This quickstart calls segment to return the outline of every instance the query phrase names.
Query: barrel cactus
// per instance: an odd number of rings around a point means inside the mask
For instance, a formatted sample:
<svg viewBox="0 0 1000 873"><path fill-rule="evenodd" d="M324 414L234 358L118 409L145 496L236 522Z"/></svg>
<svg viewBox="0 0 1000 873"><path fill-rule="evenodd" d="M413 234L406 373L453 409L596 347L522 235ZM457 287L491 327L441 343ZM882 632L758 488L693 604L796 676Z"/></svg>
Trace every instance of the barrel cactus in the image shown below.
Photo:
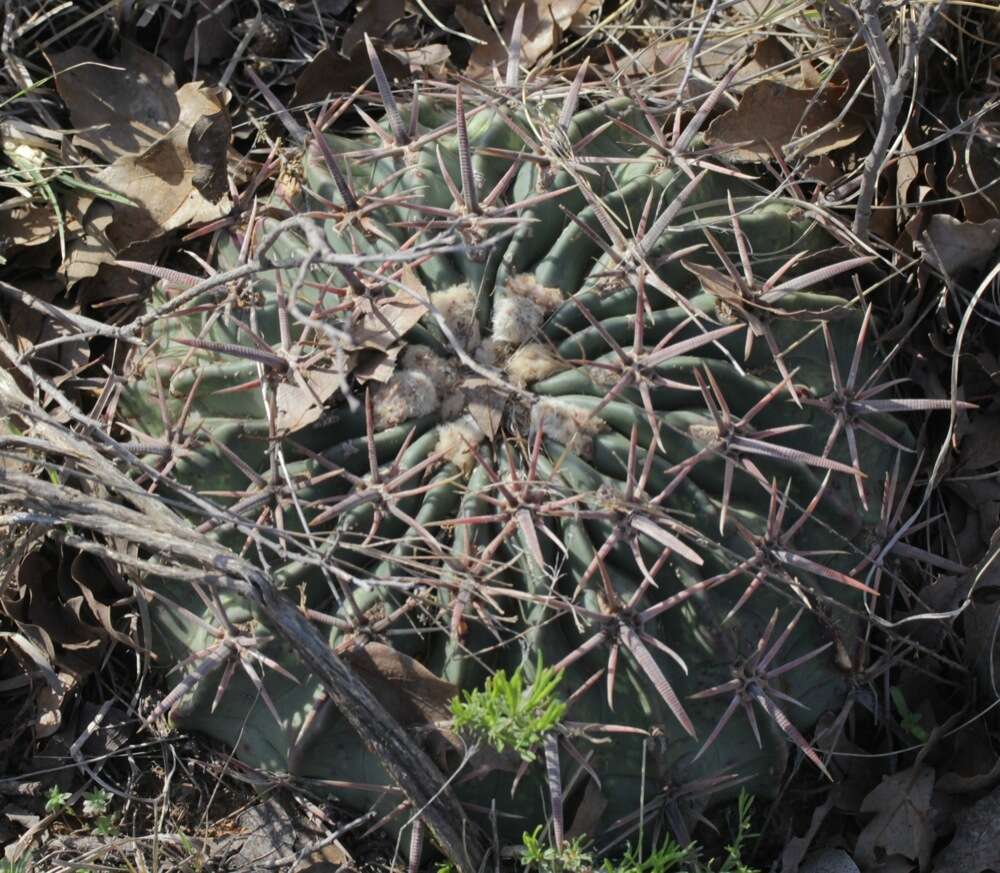
<svg viewBox="0 0 1000 873"><path fill-rule="evenodd" d="M634 96L581 101L579 83L485 89L424 83L407 107L398 105L374 60L385 112L380 123L348 100L311 128L302 157L244 223L221 231L216 268L231 269L259 253L267 268L156 321L119 402L120 419L137 438L164 447L152 456L176 485L219 509L194 521L227 545L260 561L399 719L419 735L455 784L472 815L507 839L545 819L609 845L673 806L678 784L767 794L796 754L825 769L808 738L820 714L844 702L864 608L875 599L866 532L877 528L885 483L897 480L911 440L895 414L915 407L885 398L870 316L850 279L865 261L845 255L810 205L775 193L704 155L697 132L706 112L670 137L658 112ZM168 699L175 723L225 741L246 764L306 781L351 806L377 806L397 828L408 818L385 773L309 674L246 606L162 579L151 583L156 650L177 685ZM560 672L565 715L534 764L479 744L472 759L451 724L450 700L501 670L532 680L541 663ZM152 305L168 305L167 281Z"/></svg>

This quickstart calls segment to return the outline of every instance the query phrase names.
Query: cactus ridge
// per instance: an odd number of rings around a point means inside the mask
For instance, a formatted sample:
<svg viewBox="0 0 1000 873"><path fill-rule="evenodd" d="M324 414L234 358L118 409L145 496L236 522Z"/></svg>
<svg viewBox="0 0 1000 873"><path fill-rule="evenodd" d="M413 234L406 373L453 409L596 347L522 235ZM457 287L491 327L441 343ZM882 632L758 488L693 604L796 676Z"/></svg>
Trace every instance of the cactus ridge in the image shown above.
<svg viewBox="0 0 1000 873"><path fill-rule="evenodd" d="M164 444L148 461L226 511L198 524L235 550L255 556L330 634L330 642L402 722L420 734L447 773L462 765L456 786L473 814L495 808L500 832L517 835L549 812L568 833L584 792L598 792L605 812L582 826L610 845L659 815L682 837L690 800L772 790L794 753L827 770L807 738L820 714L843 703L850 683L839 653L855 658L864 609L879 595L863 533L879 528L908 471L912 441L898 414L936 408L935 401L893 400L873 343L871 310L858 304L848 276L868 261L845 255L809 205L777 195L699 152L702 111L673 138L655 109L631 95L586 103L583 70L560 100L553 86L517 85L516 63L501 89L426 84L408 105L397 101L369 44L385 118L379 124L355 102L343 101L315 123L298 171L287 173L245 226L221 234L218 266L234 268L269 238L268 268L212 305L196 303L157 322L120 402L121 417L139 442ZM359 806L377 805L396 828L408 817L383 770L293 655L243 603L160 580L153 606L157 650L179 678L166 702L176 723L228 742L246 764L291 775ZM470 761L449 725L448 700L501 668L533 675L538 655L562 672L567 713L557 738L533 766L480 747ZM333 117L358 119L360 130L321 134Z"/></svg>

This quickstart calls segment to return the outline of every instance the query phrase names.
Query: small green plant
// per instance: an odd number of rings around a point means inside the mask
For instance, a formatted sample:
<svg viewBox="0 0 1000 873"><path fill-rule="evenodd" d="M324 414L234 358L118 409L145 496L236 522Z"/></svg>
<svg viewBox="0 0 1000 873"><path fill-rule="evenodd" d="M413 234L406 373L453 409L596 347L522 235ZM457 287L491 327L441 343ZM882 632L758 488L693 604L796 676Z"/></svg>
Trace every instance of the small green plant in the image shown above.
<svg viewBox="0 0 1000 873"><path fill-rule="evenodd" d="M668 873L685 863L694 862L696 867L697 844L691 844L684 848L668 837L662 845L644 858L641 849L628 846L624 855L616 862L605 859L602 868L602 873Z"/></svg>
<svg viewBox="0 0 1000 873"><path fill-rule="evenodd" d="M738 801L738 808L739 822L737 832L731 843L726 847L725 854L721 864L717 869L717 873L759 873L756 869L746 864L742 858L745 840L752 838L750 812L754 799L745 791L741 791Z"/></svg>
<svg viewBox="0 0 1000 873"><path fill-rule="evenodd" d="M113 836L117 834L117 828L116 817L109 812L109 806L112 799L111 793L103 789L98 789L85 795L82 811L83 818L94 820L92 827L94 835L105 836ZM58 786L52 786L46 795L45 812L51 814L61 814L74 812L70 804L71 792L61 791ZM5 868L0 868L0 873L9 873Z"/></svg>
<svg viewBox="0 0 1000 873"><path fill-rule="evenodd" d="M109 811L109 807L112 797L110 793L102 788L84 795L83 816L89 819L94 819L93 830L94 834L107 837L117 835L117 826L115 818Z"/></svg>
<svg viewBox="0 0 1000 873"><path fill-rule="evenodd" d="M909 708L902 690L893 686L890 690L890 695L900 719L900 725L903 730L919 742L924 743L929 739L928 733L921 724L922 716Z"/></svg>
<svg viewBox="0 0 1000 873"><path fill-rule="evenodd" d="M738 798L738 811L739 821L736 833L720 861L713 859L702 861L700 848L696 842L683 847L668 836L661 846L644 858L642 850L629 845L621 858L614 862L606 859L601 869L602 873L665 873L682 868L690 873L760 873L756 869L746 864L742 859L744 844L751 835L750 810L754 799L744 790Z"/></svg>
<svg viewBox="0 0 1000 873"><path fill-rule="evenodd" d="M488 679L484 688L465 692L463 699L453 698L451 707L455 728L484 736L499 752L511 746L527 762L533 761L536 755L534 750L545 734L558 724L565 711L565 703L554 698L554 693L563 675L543 665L539 657L534 682L525 686L522 669L518 667L509 679L504 669L499 670Z"/></svg>
<svg viewBox="0 0 1000 873"><path fill-rule="evenodd" d="M103 789L97 789L84 795L83 815L88 818L100 818L106 814L111 800L111 794Z"/></svg>
<svg viewBox="0 0 1000 873"><path fill-rule="evenodd" d="M49 814L65 812L69 807L69 800L71 796L71 792L61 791L58 786L53 785L46 796L45 812Z"/></svg>
<svg viewBox="0 0 1000 873"><path fill-rule="evenodd" d="M546 843L542 834L543 828L540 824L533 832L523 834L523 848L520 862L525 868L542 873L582 873L593 869L592 855L583 848L584 841L581 836L564 842L560 848Z"/></svg>
<svg viewBox="0 0 1000 873"><path fill-rule="evenodd" d="M109 837L117 835L118 831L117 824L114 817L107 814L98 817L94 826L94 835Z"/></svg>

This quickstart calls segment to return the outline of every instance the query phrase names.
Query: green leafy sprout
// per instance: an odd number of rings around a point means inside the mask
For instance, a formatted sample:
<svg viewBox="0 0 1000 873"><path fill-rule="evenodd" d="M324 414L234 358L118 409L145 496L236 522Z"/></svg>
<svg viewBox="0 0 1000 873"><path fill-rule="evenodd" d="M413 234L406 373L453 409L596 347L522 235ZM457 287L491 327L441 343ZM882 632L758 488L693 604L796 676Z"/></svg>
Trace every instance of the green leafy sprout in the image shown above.
<svg viewBox="0 0 1000 873"><path fill-rule="evenodd" d="M593 869L592 855L583 849L584 839L580 837L565 841L561 847L543 844L543 826L539 825L533 832L523 834L523 848L520 862L525 868L543 873L582 873Z"/></svg>
<svg viewBox="0 0 1000 873"><path fill-rule="evenodd" d="M53 785L49 790L46 796L46 801L44 809L47 814L60 813L66 811L69 807L69 800L72 796L71 792L65 791L61 791L58 786Z"/></svg>
<svg viewBox="0 0 1000 873"><path fill-rule="evenodd" d="M675 842L668 836L662 845L644 858L641 849L628 846L623 856L616 862L605 859L601 869L602 873L670 873L682 865L689 864L694 871L700 869L697 862L698 846L694 842L685 847Z"/></svg>
<svg viewBox="0 0 1000 873"><path fill-rule="evenodd" d="M744 862L742 858L746 841L752 837L750 812L754 799L745 791L741 791L737 804L739 820L736 833L725 849L721 859L702 860L700 846L695 842L683 847L668 835L660 846L644 857L641 849L628 846L622 857L616 861L604 860L600 873L671 873L676 870L682 870L686 873L760 873L756 869Z"/></svg>
<svg viewBox="0 0 1000 873"><path fill-rule="evenodd" d="M90 818L99 818L107 813L111 798L110 793L103 789L98 789L84 795L83 816Z"/></svg>
<svg viewBox="0 0 1000 873"><path fill-rule="evenodd" d="M102 836L115 836L118 831L116 816L111 813L109 808L112 800L111 793L103 789L98 789L84 795L82 814L83 818L92 819L92 830L94 834ZM70 802L72 796L71 792L61 790L55 784L47 791L44 809L47 814L59 815L68 813L75 814ZM0 873L9 873L6 868L0 867Z"/></svg>
<svg viewBox="0 0 1000 873"><path fill-rule="evenodd" d="M525 684L522 667L518 667L509 679L504 670L499 670L490 677L483 688L465 692L463 698L454 697L451 706L455 729L468 731L484 738L501 753L510 746L528 763L536 758L535 748L545 735L558 724L565 712L565 704L553 696L563 674L544 666L539 656L533 682Z"/></svg>
<svg viewBox="0 0 1000 873"><path fill-rule="evenodd" d="M914 712L909 708L902 690L898 687L893 686L890 690L890 696L900 718L900 727L907 733L919 742L924 743L929 739L929 735L921 723L922 715Z"/></svg>
<svg viewBox="0 0 1000 873"><path fill-rule="evenodd" d="M760 873L742 859L746 841L752 837L750 812L753 800L744 790L738 800L739 821L736 833L720 858L703 860L700 846L693 842L683 847L668 835L660 846L645 854L641 847L627 846L623 855L616 860L605 859L600 868L595 868L592 853L585 850L586 841L580 837L565 841L560 848L546 843L542 826L523 834L520 857L522 865L532 873L581 873L598 870L602 873L717 873ZM440 869L437 873L451 873Z"/></svg>

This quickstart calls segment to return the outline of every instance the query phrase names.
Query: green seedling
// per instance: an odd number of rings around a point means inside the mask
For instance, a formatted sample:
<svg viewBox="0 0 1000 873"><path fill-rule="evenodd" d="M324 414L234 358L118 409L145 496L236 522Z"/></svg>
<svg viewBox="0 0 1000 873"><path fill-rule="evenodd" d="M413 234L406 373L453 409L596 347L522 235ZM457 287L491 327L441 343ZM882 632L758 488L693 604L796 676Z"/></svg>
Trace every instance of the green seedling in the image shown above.
<svg viewBox="0 0 1000 873"><path fill-rule="evenodd" d="M900 727L907 733L920 743L926 743L930 736L921 724L922 715L910 710L902 690L894 685L890 690L890 695L900 720Z"/></svg>
<svg viewBox="0 0 1000 873"><path fill-rule="evenodd" d="M499 670L487 680L484 688L465 692L462 699L455 698L451 705L455 729L468 731L484 738L499 752L512 747L526 763L535 760L537 747L543 737L557 725L565 712L566 705L553 696L562 676L550 668L544 667L539 659L534 680L529 684L525 685L522 667L518 667L509 679L504 670Z"/></svg>
<svg viewBox="0 0 1000 873"><path fill-rule="evenodd" d="M69 801L73 793L66 791L61 791L58 786L53 785L49 790L46 796L46 801L44 809L47 814L57 814L65 812L69 809Z"/></svg>
<svg viewBox="0 0 1000 873"><path fill-rule="evenodd" d="M531 873L586 873L594 868L592 855L584 850L584 838L578 837L564 842L558 847L550 845L544 837L542 826L538 826L534 831L523 833L520 863Z"/></svg>

